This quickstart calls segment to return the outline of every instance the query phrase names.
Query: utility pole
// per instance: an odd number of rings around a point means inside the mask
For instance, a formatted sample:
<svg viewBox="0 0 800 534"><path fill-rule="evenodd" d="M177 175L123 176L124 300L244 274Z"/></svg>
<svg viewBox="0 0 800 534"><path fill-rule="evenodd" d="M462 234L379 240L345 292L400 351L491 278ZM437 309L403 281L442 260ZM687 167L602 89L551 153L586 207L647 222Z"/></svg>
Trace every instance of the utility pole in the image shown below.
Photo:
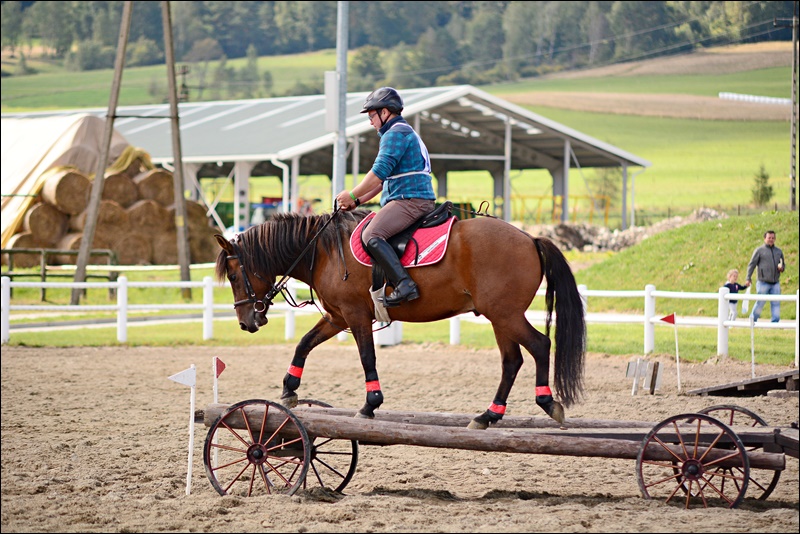
<svg viewBox="0 0 800 534"><path fill-rule="evenodd" d="M125 1L123 5L123 11L118 41L114 75L111 90L107 112L103 139L93 183L90 199L87 209L87 216L76 262L76 268L74 282L85 282L86 276L86 267L90 258L91 250L96 228L97 217L103 191L105 170L108 164L108 159L122 76L124 65L132 12L132 1ZM82 288L73 288L71 294L71 305L79 305Z"/></svg>
<svg viewBox="0 0 800 534"><path fill-rule="evenodd" d="M792 100L791 129L790 181L790 211L797 211L796 198L797 161L796 157L798 108L798 60L798 21L800 14L800 2L793 2L794 10L793 19L781 19L775 18L773 25L776 27L787 27L791 24L793 36L792 41L792 82L791 86Z"/></svg>

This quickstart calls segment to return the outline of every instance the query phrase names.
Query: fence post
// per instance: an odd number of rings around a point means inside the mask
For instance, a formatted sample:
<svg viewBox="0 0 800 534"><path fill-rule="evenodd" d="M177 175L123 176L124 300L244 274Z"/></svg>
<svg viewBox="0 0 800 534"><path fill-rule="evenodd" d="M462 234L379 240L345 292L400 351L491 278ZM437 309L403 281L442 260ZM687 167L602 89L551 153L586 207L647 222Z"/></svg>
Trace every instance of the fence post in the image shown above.
<svg viewBox="0 0 800 534"><path fill-rule="evenodd" d="M127 277L123 275L118 278L117 285L117 311L118 315L117 320L117 338L119 342L127 342L127 333L128 297L128 281Z"/></svg>
<svg viewBox="0 0 800 534"><path fill-rule="evenodd" d="M3 276L1 281L2 287L0 290L1 295L0 299L2 302L0 314L0 336L2 344L7 344L10 339L10 277Z"/></svg>
<svg viewBox="0 0 800 534"><path fill-rule="evenodd" d="M586 316L587 312L588 305L587 286L584 284L579 284L577 287L582 303L584 317Z"/></svg>
<svg viewBox="0 0 800 534"><path fill-rule="evenodd" d="M212 277L206 275L203 279L203 302L204 306L203 311L203 339L208 340L213 339L213 309L214 305Z"/></svg>
<svg viewBox="0 0 800 534"><path fill-rule="evenodd" d="M289 306L284 315L285 319L285 340L290 340L294 339L296 326L294 309ZM295 279L291 278L287 284L288 291L292 298L292 299L296 300L296 294L297 292ZM288 307L288 300L287 305Z"/></svg>
<svg viewBox="0 0 800 534"><path fill-rule="evenodd" d="M653 284L648 284L645 288L644 317L644 355L651 354L654 350L654 338L655 328L652 320L655 316L655 298L652 293L657 289Z"/></svg>
<svg viewBox="0 0 800 534"><path fill-rule="evenodd" d="M719 296L718 305L717 328L718 328L717 337L717 343L718 347L717 351L717 355L727 357L729 350L729 328L724 324L728 317L729 313L729 301L724 297L730 293L729 287L722 286L718 291Z"/></svg>
<svg viewBox="0 0 800 534"><path fill-rule="evenodd" d="M800 341L799 343L800 335L800 289L796 293L796 299L795 332L795 360L794 364L796 368L799 366L798 364L800 352Z"/></svg>
<svg viewBox="0 0 800 534"><path fill-rule="evenodd" d="M450 341L450 345L460 345L460 325L461 321L459 316L454 316L449 319Z"/></svg>

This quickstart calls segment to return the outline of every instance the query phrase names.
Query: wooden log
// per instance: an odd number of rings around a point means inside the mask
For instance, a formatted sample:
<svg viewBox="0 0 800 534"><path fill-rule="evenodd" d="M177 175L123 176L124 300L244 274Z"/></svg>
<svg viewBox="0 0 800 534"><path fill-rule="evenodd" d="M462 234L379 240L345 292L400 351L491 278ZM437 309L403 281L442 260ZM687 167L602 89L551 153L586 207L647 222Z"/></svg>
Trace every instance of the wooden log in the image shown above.
<svg viewBox="0 0 800 534"><path fill-rule="evenodd" d="M120 204L123 208L127 208L139 199L139 192L137 187L132 178L124 173L111 174L105 177L102 196L102 199L112 200Z"/></svg>
<svg viewBox="0 0 800 534"><path fill-rule="evenodd" d="M136 202L127 208L130 224L130 229L136 233L154 235L163 233L170 230L173 225L168 213L167 209L156 201L151 199L143 199Z"/></svg>
<svg viewBox="0 0 800 534"><path fill-rule="evenodd" d="M34 240L49 247L53 245L67 233L68 225L68 216L53 206L45 202L40 202L29 208L25 215L23 225L24 231L30 233L34 236Z"/></svg>
<svg viewBox="0 0 800 534"><path fill-rule="evenodd" d="M174 203L174 195L173 174L161 169L157 168L138 174L133 180L138 189L140 198L154 200L163 206L168 206Z"/></svg>
<svg viewBox="0 0 800 534"><path fill-rule="evenodd" d="M45 244L37 241L34 235L30 232L22 232L14 235L10 238L6 248L13 249L47 248ZM13 253L13 265L14 269L21 268L28 268L40 266L41 262L41 254L35 253ZM8 255L4 254L4 263L8 264Z"/></svg>
<svg viewBox="0 0 800 534"><path fill-rule="evenodd" d="M69 215L79 214L86 209L89 199L91 181L83 174L74 170L64 170L49 177L43 185L41 193L43 200Z"/></svg>
<svg viewBox="0 0 800 534"><path fill-rule="evenodd" d="M493 428L485 430L414 424L334 416L318 413L316 408L293 410L310 436L321 436L334 439L357 440L362 444L389 445L410 445L426 447L459 449L489 452L503 452L628 459L637 459L640 447L640 441L576 436L566 438L553 431L540 432L530 429L507 429ZM751 468L775 470L785 470L785 454L749 451L748 456ZM650 445L646 451L645 459L671 462L674 458L667 449L677 454L681 453L680 445ZM209 404L204 413L204 424L209 427L230 406L222 404ZM254 405L248 410L247 417L250 428L259 431L264 417L264 406ZM709 461L720 460L717 465L727 467L737 467L737 460L723 460L732 452L714 449L708 452L704 459ZM271 409L266 422L267 430L274 431L285 420L285 414ZM247 428L240 414L233 414L225 420L233 428Z"/></svg>

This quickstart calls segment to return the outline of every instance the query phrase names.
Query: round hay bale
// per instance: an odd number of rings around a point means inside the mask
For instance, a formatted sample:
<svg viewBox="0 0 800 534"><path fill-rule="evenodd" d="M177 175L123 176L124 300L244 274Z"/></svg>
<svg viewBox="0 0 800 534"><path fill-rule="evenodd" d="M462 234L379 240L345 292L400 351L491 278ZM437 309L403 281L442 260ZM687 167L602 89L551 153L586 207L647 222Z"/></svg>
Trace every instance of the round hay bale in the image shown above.
<svg viewBox="0 0 800 534"><path fill-rule="evenodd" d="M30 207L25 215L23 225L24 231L31 233L36 241L48 247L52 246L62 237L66 234L68 227L68 216L53 206L47 203L41 202Z"/></svg>
<svg viewBox="0 0 800 534"><path fill-rule="evenodd" d="M74 170L66 170L54 174L47 179L42 188L42 196L43 200L69 215L78 214L85 210L88 204L90 192L90 179L83 174Z"/></svg>
<svg viewBox="0 0 800 534"><path fill-rule="evenodd" d="M19 249L47 248L45 245L37 241L34 235L30 232L22 232L16 234L10 238L6 248L14 250ZM40 266L41 258L41 253L13 253L13 268L27 268ZM3 259L4 263L9 264L9 255L4 254Z"/></svg>
<svg viewBox="0 0 800 534"><path fill-rule="evenodd" d="M112 200L101 200L98 206L97 217L95 228L95 233L102 228L105 233L120 232L128 231L130 228L130 217L128 211L121 205L117 202ZM81 213L70 218L69 225L71 230L81 232L85 230L88 213L88 209Z"/></svg>
<svg viewBox="0 0 800 534"><path fill-rule="evenodd" d="M116 253L119 265L148 265L152 263L152 246L149 236L134 232L132 232L121 236L113 243L112 248Z"/></svg>
<svg viewBox="0 0 800 534"><path fill-rule="evenodd" d="M161 169L153 169L149 171L141 173L132 179L138 188L140 198L154 200L163 206L168 206L174 203L174 193L173 174Z"/></svg>
<svg viewBox="0 0 800 534"><path fill-rule="evenodd" d="M64 235L56 244L55 249L62 250L79 251L82 242L83 234L79 232L72 232ZM78 254L60 254L51 256L53 265L73 265L77 264ZM93 241L92 250L111 250L110 243L101 236L96 234ZM96 255L90 254L88 263L101 265L108 263L108 255Z"/></svg>
<svg viewBox="0 0 800 534"><path fill-rule="evenodd" d="M153 263L157 265L174 265L178 264L179 258L178 259L177 233L174 231L168 231L153 236L152 243L152 255Z"/></svg>
<svg viewBox="0 0 800 534"><path fill-rule="evenodd" d="M153 235L170 230L174 224L167 209L155 200L149 199L143 199L136 202L127 208L130 226L130 230L143 234L148 234Z"/></svg>
<svg viewBox="0 0 800 534"><path fill-rule="evenodd" d="M117 201L123 208L127 208L140 198L137 186L127 174L120 173L118 174L112 174L105 177L102 196L102 199Z"/></svg>
<svg viewBox="0 0 800 534"><path fill-rule="evenodd" d="M205 228L191 228L189 231L189 244L191 259L191 263L210 263L215 262L220 249L221 250L214 236L220 231L207 225Z"/></svg>
<svg viewBox="0 0 800 534"><path fill-rule="evenodd" d="M206 210L201 203L187 199L185 201L186 225L190 230L194 228L209 228L209 219L206 215ZM176 208L176 204L174 203L167 207L170 217L173 221L174 224Z"/></svg>

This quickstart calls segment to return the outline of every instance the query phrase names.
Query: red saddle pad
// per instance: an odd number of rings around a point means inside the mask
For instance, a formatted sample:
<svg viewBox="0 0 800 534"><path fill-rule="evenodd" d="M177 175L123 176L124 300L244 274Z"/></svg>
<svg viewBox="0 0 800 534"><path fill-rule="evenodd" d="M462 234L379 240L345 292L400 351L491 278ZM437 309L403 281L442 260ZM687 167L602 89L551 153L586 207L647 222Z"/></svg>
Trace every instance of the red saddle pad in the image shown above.
<svg viewBox="0 0 800 534"><path fill-rule="evenodd" d="M413 237L418 244L418 248L411 242L406 248L401 260L402 265L407 268L424 266L436 263L442 259L447 248L451 228L457 217L451 217L444 223L431 228L423 228L415 231ZM357 261L366 266L372 266L372 259L364 249L361 242L361 231L364 225L376 215L373 211L356 228L353 232L350 239L350 248Z"/></svg>

